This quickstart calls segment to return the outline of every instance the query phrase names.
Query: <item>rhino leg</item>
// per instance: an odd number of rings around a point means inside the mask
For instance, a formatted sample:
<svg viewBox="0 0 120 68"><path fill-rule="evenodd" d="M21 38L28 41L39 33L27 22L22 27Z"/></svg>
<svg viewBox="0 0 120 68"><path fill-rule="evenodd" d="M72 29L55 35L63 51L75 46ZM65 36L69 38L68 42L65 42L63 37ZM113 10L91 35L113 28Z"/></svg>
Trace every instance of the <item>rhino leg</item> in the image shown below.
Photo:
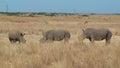
<svg viewBox="0 0 120 68"><path fill-rule="evenodd" d="M106 45L109 45L110 43L110 39L108 40L106 40Z"/></svg>
<svg viewBox="0 0 120 68"><path fill-rule="evenodd" d="M16 40L14 39L9 39L11 43L16 43Z"/></svg>
<svg viewBox="0 0 120 68"><path fill-rule="evenodd" d="M11 44L15 43L12 39L10 42Z"/></svg>
<svg viewBox="0 0 120 68"><path fill-rule="evenodd" d="M48 39L47 42L49 43L53 43L54 40Z"/></svg>
<svg viewBox="0 0 120 68"><path fill-rule="evenodd" d="M94 38L89 38L89 39L93 46L94 44L95 46L95 44L94 40L95 42Z"/></svg>

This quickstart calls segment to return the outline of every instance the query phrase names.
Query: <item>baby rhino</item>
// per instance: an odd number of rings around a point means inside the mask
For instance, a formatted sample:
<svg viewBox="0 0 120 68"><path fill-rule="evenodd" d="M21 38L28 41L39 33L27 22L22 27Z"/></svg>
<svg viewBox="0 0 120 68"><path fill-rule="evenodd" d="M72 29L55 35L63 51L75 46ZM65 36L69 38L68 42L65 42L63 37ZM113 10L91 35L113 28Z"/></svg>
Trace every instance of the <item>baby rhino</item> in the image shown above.
<svg viewBox="0 0 120 68"><path fill-rule="evenodd" d="M9 31L8 38L9 36L9 41L12 43L14 43L18 41L20 43L25 43L26 41L24 38L25 33L24 33L17 31L11 31L10 33Z"/></svg>
<svg viewBox="0 0 120 68"><path fill-rule="evenodd" d="M106 40L106 44L110 44L110 41L112 36L112 32L110 30L102 28L100 29L88 28L84 30L83 29L82 39L88 38L86 39L89 39L93 44L96 39L96 41L103 40L105 39Z"/></svg>
<svg viewBox="0 0 120 68"><path fill-rule="evenodd" d="M66 30L50 30L44 33L43 32L43 37L40 41L40 42L49 41L47 40L54 41L60 41L64 39L64 42L68 42L68 41L70 38L70 32Z"/></svg>

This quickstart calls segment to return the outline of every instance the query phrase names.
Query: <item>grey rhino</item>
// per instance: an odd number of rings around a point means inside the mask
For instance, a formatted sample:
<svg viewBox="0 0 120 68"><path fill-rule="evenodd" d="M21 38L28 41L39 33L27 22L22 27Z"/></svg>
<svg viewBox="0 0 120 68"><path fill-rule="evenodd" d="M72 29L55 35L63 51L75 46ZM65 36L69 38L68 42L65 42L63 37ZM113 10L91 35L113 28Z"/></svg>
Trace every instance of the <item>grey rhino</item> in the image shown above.
<svg viewBox="0 0 120 68"><path fill-rule="evenodd" d="M14 43L18 41L20 43L26 43L26 40L24 38L25 33L24 33L17 31L11 31L10 33L9 31L8 38L9 36L9 41L12 43Z"/></svg>
<svg viewBox="0 0 120 68"><path fill-rule="evenodd" d="M106 44L110 44L110 41L112 36L112 32L108 29L103 28L99 29L89 28L85 28L87 29L83 29L82 38L82 40L86 38L89 39L93 44L95 40L98 41L106 39L104 40L106 40Z"/></svg>
<svg viewBox="0 0 120 68"><path fill-rule="evenodd" d="M39 41L44 42L49 40L52 41L60 41L64 39L64 42L68 42L68 41L70 38L70 32L66 30L48 30L47 32L43 33L43 38Z"/></svg>

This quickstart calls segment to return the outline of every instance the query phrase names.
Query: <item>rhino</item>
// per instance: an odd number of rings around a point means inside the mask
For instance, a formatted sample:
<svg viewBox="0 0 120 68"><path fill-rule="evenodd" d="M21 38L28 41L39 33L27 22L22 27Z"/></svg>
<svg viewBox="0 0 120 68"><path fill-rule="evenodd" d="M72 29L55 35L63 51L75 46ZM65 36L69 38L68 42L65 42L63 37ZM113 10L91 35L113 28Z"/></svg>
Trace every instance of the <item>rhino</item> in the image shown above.
<svg viewBox="0 0 120 68"><path fill-rule="evenodd" d="M103 28L98 29L92 28L85 28L87 29L83 29L82 38L82 40L86 38L90 40L90 42L94 43L95 39L97 41L104 40L105 39L106 40L106 44L110 44L111 36L112 38L112 33L109 29Z"/></svg>
<svg viewBox="0 0 120 68"><path fill-rule="evenodd" d="M17 31L12 31L8 33L9 41L12 43L16 43L18 41L20 43L26 43L26 40L24 38L25 33L24 33Z"/></svg>
<svg viewBox="0 0 120 68"><path fill-rule="evenodd" d="M40 39L41 42L44 42L49 40L52 41L59 41L64 40L64 42L68 42L68 41L70 38L70 32L66 30L48 30L48 31L43 33L43 38Z"/></svg>

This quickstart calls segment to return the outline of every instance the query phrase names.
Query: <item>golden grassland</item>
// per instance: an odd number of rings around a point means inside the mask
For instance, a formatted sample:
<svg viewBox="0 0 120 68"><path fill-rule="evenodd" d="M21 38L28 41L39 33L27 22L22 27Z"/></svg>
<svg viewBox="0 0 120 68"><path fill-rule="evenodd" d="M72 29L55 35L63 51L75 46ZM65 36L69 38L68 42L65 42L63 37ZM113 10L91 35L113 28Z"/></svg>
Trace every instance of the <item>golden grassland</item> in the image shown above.
<svg viewBox="0 0 120 68"><path fill-rule="evenodd" d="M48 16L41 15L32 17L11 16L1 15L0 15L0 68L120 68L120 30L119 32L120 26L120 15L86 15L88 16L82 15L66 15ZM111 44L107 46L105 45L105 41L96 41L94 46L86 39L84 40L84 44L80 44L78 38L78 37L82 32L83 25L85 21L88 21L88 25L87 23L86 28L90 27L97 28L107 28L111 30L113 34L113 36L111 40ZM42 38L42 32L49 30L51 29L62 29L69 30L71 34L71 37L68 44L67 42L66 44L62 41L58 41L42 43L39 42L40 38ZM26 33L25 38L27 40L26 44L18 44L20 43L11 44L8 39L8 32L12 30L18 30Z"/></svg>

